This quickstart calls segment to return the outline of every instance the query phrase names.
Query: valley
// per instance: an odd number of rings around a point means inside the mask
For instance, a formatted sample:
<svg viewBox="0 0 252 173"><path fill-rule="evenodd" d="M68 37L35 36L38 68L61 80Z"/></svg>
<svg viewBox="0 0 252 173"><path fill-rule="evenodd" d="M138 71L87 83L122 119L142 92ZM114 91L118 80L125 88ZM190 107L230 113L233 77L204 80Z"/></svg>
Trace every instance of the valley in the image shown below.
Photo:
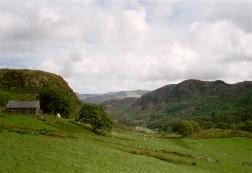
<svg viewBox="0 0 252 173"><path fill-rule="evenodd" d="M140 98L124 99L116 101L115 100L104 102L103 105L107 107L108 113L115 119L131 126L144 126L158 131L171 132L174 124L182 120L191 120L196 121L200 125L202 129L208 129L222 126L224 128L233 129L245 122L252 120L252 108L251 104L252 100L252 82L246 81L234 84L228 84L222 81L210 81L190 80L186 80L180 83L168 85L147 93Z"/></svg>
<svg viewBox="0 0 252 173"><path fill-rule="evenodd" d="M143 173L147 172L160 173L165 172L188 173L248 173L252 171L251 157L252 153L251 112L251 82L244 82L232 85L220 81L208 82L192 80L182 82L176 85L170 85L144 94L140 97L129 97L118 99L108 100L100 104L81 103L73 91L62 77L47 72L32 70L21 70L1 69L0 75L0 172L80 172L105 173L130 172ZM8 100L39 100L41 111L37 114L29 114L14 108L11 112L5 107Z"/></svg>

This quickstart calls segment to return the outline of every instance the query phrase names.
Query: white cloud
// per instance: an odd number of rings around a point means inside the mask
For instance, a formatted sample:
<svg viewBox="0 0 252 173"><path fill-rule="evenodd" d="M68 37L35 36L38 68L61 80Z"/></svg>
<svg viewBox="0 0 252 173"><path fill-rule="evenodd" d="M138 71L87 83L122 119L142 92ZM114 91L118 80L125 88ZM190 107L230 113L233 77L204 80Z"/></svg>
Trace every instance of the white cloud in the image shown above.
<svg viewBox="0 0 252 173"><path fill-rule="evenodd" d="M52 1L39 0L35 2L14 0L6 1L0 0L0 57L1 67L8 67L10 62L3 59L22 58L27 57L34 60L32 64L26 61L19 65L14 62L11 66L32 68L45 70L63 75L75 90L82 93L93 92L101 92L117 90L140 89L153 89L172 82L178 82L184 79L195 78L207 80L221 79L231 82L251 79L252 51L251 47L252 39L251 17L252 11L250 1L234 1L230 2L224 1L218 2L210 1L206 3L199 1L194 2L174 1L89 1L80 0Z"/></svg>

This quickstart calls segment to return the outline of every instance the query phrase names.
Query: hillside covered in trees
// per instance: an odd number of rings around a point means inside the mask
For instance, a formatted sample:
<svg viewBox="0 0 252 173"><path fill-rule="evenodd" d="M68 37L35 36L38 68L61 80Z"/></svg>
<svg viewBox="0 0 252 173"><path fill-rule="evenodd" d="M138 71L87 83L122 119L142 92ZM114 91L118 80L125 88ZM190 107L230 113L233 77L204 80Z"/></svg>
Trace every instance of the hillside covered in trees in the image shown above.
<svg viewBox="0 0 252 173"><path fill-rule="evenodd" d="M214 81L187 80L177 84L168 85L148 93L136 100L128 100L127 104L121 104L118 102L105 103L109 109L108 110L115 117L130 125L139 125L146 126L152 129L157 129L166 131L170 131L173 124L181 120L195 120L204 128L209 128L219 126L224 128L243 122L251 120L252 116L252 82L247 81L234 84L228 84L220 80Z"/></svg>

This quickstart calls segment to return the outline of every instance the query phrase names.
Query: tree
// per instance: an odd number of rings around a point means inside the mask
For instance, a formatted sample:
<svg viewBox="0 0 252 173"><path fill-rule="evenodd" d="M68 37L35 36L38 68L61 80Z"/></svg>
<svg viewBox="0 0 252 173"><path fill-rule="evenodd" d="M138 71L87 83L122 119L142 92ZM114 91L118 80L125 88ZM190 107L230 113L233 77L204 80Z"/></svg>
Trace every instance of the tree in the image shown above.
<svg viewBox="0 0 252 173"><path fill-rule="evenodd" d="M200 127L198 123L194 121L190 120L184 120L177 122L174 126L174 131L178 132L179 133L184 136L187 136L193 133L194 132L196 132L200 130Z"/></svg>
<svg viewBox="0 0 252 173"><path fill-rule="evenodd" d="M113 122L112 121L107 115L106 111L105 111L104 107L100 106L101 105L87 104L83 103L80 110L79 119L81 122L90 124L92 127L94 132L97 132L95 131L100 130L111 131Z"/></svg>
<svg viewBox="0 0 252 173"><path fill-rule="evenodd" d="M71 103L67 95L62 91L58 88L51 86L46 86L42 88L39 93L39 98L41 106L41 110L42 109L44 113L52 113L56 115L58 113L59 113L64 117L68 117L69 114L71 109Z"/></svg>
<svg viewBox="0 0 252 173"><path fill-rule="evenodd" d="M240 130L249 131L247 132L252 132L252 121L245 121L247 122L243 122L245 123L239 127Z"/></svg>

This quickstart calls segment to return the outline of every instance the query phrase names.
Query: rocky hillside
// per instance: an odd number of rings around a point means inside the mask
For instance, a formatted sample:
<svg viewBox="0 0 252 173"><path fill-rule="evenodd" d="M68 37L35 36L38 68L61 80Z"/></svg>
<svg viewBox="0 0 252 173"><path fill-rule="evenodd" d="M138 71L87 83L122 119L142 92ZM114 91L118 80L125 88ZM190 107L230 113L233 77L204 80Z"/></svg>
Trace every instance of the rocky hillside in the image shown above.
<svg viewBox="0 0 252 173"><path fill-rule="evenodd" d="M30 90L36 90L50 83L58 86L65 90L66 92L73 93L73 91L62 77L52 73L37 70L19 69L0 69L0 88L3 89L9 89L20 88Z"/></svg>
<svg viewBox="0 0 252 173"><path fill-rule="evenodd" d="M148 92L149 91L143 90L135 90L131 91L127 91L111 92L103 94L77 94L80 100L87 103L91 103L98 104L111 100L120 100L126 98L138 98L140 97L144 94Z"/></svg>
<svg viewBox="0 0 252 173"><path fill-rule="evenodd" d="M37 99L39 91L44 87L49 86L53 86L56 90L60 90L68 96L72 102L73 106L79 103L79 101L77 97L66 81L60 76L50 73L42 71L35 70L19 69L0 69L0 107L4 107L8 101L9 100L32 100Z"/></svg>

